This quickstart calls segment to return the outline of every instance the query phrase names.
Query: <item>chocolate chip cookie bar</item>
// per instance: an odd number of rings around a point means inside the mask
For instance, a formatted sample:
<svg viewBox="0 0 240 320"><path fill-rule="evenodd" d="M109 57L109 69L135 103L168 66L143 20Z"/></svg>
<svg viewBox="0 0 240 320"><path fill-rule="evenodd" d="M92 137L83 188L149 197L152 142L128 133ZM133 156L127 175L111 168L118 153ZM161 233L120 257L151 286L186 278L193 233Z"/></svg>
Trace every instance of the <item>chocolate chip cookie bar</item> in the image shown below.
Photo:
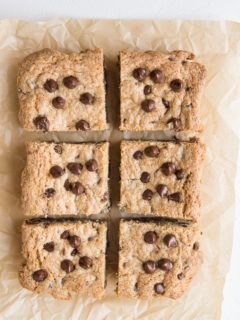
<svg viewBox="0 0 240 320"><path fill-rule="evenodd" d="M199 103L206 75L206 71L204 66L194 61L194 54L184 51L174 51L167 54L152 51L142 52L132 52L124 51L120 53L120 88L121 110L121 117L120 130L127 131L156 130L174 130L178 131L189 130L194 130L198 131L201 127L198 116L199 110Z"/></svg>
<svg viewBox="0 0 240 320"><path fill-rule="evenodd" d="M26 142L27 162L22 174L22 205L25 216L48 216L71 215L85 215L87 216L107 212L110 204L108 189L108 176L109 158L108 154L109 142L76 144L60 143L60 144L44 142Z"/></svg>
<svg viewBox="0 0 240 320"><path fill-rule="evenodd" d="M101 49L89 50L78 53L65 53L49 49L44 49L26 57L20 65L17 80L17 84L20 107L20 112L19 116L21 126L28 131L50 131L103 130L108 128L106 117L105 98L105 88L103 58L103 53Z"/></svg>
<svg viewBox="0 0 240 320"><path fill-rule="evenodd" d="M199 212L200 200L199 190L200 188L201 166L204 155L204 146L199 143L165 141L122 141L121 146L121 169L120 167L121 181L120 210L126 213L140 215L158 216L178 219L197 220Z"/></svg>
<svg viewBox="0 0 240 320"><path fill-rule="evenodd" d="M164 221L160 222L152 221L122 220L120 223L120 239L118 281L118 296L122 297L148 299L155 297L167 297L175 299L180 297L186 290L202 262L202 255L199 249L198 235L198 230L196 224L181 224Z"/></svg>
<svg viewBox="0 0 240 320"><path fill-rule="evenodd" d="M47 293L58 299L70 299L74 293L79 295L85 293L96 298L102 298L105 290L105 258L107 226L105 222L69 220L55 221L52 219L35 219L23 222L22 231L22 251L25 261L19 271L19 279L22 286L36 293Z"/></svg>

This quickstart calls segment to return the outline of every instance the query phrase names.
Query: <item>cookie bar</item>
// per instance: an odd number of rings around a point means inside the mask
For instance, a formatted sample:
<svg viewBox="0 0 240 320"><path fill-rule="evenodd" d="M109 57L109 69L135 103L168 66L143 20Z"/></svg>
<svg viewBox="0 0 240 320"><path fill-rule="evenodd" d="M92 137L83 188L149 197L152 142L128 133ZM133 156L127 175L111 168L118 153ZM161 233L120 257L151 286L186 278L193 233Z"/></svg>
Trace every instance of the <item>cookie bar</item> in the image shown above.
<svg viewBox="0 0 240 320"><path fill-rule="evenodd" d="M105 290L105 258L107 225L103 222L69 220L57 221L45 219L45 223L39 219L35 219L23 223L22 230L22 251L25 261L19 272L19 279L22 286L36 293L48 293L58 299L70 299L74 293L79 294L85 293L96 298L102 298Z"/></svg>
<svg viewBox="0 0 240 320"><path fill-rule="evenodd" d="M132 52L124 51L120 53L120 88L121 110L121 117L120 130L127 131L154 130L174 130L178 131L187 130L200 130L200 124L198 115L199 111L199 103L206 75L206 71L204 66L194 61L194 54L184 51L175 51L165 54L156 51L138 52Z"/></svg>
<svg viewBox="0 0 240 320"><path fill-rule="evenodd" d="M28 131L50 131L103 130L108 128L106 117L105 98L105 89L103 59L103 53L101 49L89 50L83 52L66 54L55 50L48 49L44 49L26 57L20 65L17 80L17 84L20 107L20 112L19 116L21 126Z"/></svg>
<svg viewBox="0 0 240 320"><path fill-rule="evenodd" d="M107 212L109 207L108 178L109 157L108 154L109 142L78 144L73 144L63 143L59 144L43 142L26 142L27 162L22 174L22 205L25 216L45 216L74 215L81 214L87 216Z"/></svg>
<svg viewBox="0 0 240 320"><path fill-rule="evenodd" d="M180 297L188 288L189 284L202 262L202 254L199 249L198 234L197 226L192 224L188 225L183 225L171 222L162 222L150 221L146 222L130 220L122 220L120 223L120 242L118 280L118 295L122 297L148 299L155 297L167 297L175 299Z"/></svg>
<svg viewBox="0 0 240 320"><path fill-rule="evenodd" d="M196 143L165 141L122 141L121 146L121 185L120 208L125 213L165 217L178 219L195 220L198 218L198 211L200 204L200 198L199 194L201 173L201 166L204 154L204 147L201 143Z"/></svg>

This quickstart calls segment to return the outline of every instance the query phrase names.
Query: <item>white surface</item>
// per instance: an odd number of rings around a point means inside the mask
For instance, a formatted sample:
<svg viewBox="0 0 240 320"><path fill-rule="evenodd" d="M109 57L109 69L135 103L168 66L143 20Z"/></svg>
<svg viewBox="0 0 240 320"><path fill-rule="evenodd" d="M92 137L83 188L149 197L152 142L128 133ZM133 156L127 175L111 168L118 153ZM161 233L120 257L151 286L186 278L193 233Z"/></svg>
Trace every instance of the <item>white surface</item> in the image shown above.
<svg viewBox="0 0 240 320"><path fill-rule="evenodd" d="M0 18L12 18L35 19L45 19L55 17L66 17L66 16L78 18L145 18L174 19L178 18L187 19L208 19L217 20L221 19L228 20L240 20L240 0L150 0L39 0L35 1L31 0L0 0Z"/></svg>
<svg viewBox="0 0 240 320"><path fill-rule="evenodd" d="M105 0L42 0L38 1L28 0L0 0L0 19L5 18L12 18L32 20L41 20L56 17L91 18L147 18L170 19L194 19L229 20L240 21L240 1L238 0L175 0ZM225 297L223 305L223 309L222 320L240 320L240 222L239 209L237 213L235 229L235 233L231 268L225 288ZM240 168L238 174L238 183L235 188L240 190ZM240 197L238 207L240 208ZM210 320L220 320L218 319L207 319Z"/></svg>

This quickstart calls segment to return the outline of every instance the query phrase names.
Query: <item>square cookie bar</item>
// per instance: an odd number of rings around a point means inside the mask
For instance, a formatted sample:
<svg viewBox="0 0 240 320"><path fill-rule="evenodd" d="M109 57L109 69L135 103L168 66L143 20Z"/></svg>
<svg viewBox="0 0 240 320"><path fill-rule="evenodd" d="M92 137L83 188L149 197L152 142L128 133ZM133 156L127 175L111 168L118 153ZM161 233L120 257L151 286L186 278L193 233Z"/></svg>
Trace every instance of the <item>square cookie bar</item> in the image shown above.
<svg viewBox="0 0 240 320"><path fill-rule="evenodd" d="M124 51L120 53L120 85L121 117L120 130L127 131L154 130L175 130L179 131L186 130L199 130L200 126L198 114L199 108L199 103L206 75L206 71L204 66L194 61L194 54L184 51L175 51L165 54L156 51L138 52L132 52Z"/></svg>
<svg viewBox="0 0 240 320"><path fill-rule="evenodd" d="M20 65L17 80L17 85L20 108L20 112L19 117L21 126L28 131L50 131L103 130L108 128L106 117L105 96L105 86L103 60L103 53L101 49L89 50L78 53L65 53L49 49L44 49L26 57Z"/></svg>
<svg viewBox="0 0 240 320"><path fill-rule="evenodd" d="M107 211L110 205L108 189L108 177L109 157L108 155L109 143L105 142L99 143L74 144L62 143L58 144L45 142L26 142L27 162L22 174L22 205L25 216L44 216L75 215L79 214L88 216L94 214L99 214Z"/></svg>
<svg viewBox="0 0 240 320"><path fill-rule="evenodd" d="M87 294L96 298L102 298L105 290L105 267L107 226L105 222L69 220L39 219L33 219L23 223L22 230L22 251L25 261L19 271L19 279L22 286L36 293L48 293L58 299L70 299L74 293L79 294Z"/></svg>
<svg viewBox="0 0 240 320"><path fill-rule="evenodd" d="M118 295L122 297L148 299L155 297L167 297L175 299L180 297L186 290L189 284L202 262L202 255L199 249L198 234L197 226L194 224L187 225L164 221L148 221L144 222L135 220L122 220L120 223L120 242L118 280Z"/></svg>
<svg viewBox="0 0 240 320"><path fill-rule="evenodd" d="M134 214L165 217L178 219L197 220L200 203L200 190L201 167L204 154L204 146L199 143L176 142L170 141L122 141L121 146L121 186L120 207L121 211L131 214Z"/></svg>

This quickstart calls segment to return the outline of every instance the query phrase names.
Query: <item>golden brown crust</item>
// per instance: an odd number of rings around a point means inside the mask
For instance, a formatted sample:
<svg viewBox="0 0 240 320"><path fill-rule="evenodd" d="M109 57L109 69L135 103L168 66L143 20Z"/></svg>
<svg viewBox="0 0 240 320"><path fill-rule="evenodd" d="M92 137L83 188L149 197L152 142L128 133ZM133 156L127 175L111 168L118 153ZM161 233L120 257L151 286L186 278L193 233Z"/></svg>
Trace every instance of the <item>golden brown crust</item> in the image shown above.
<svg viewBox="0 0 240 320"><path fill-rule="evenodd" d="M100 143L72 144L65 143L60 144L41 142L26 142L27 162L22 174L22 205L25 216L41 216L76 215L80 214L85 215L90 215L97 214L108 211L109 205L108 180L108 169L109 165L108 154L109 142ZM64 185L67 179L70 183L80 182L85 189L84 193L77 195L70 191L67 191ZM82 169L79 175L73 174L66 166L72 162L81 163ZM55 178L50 174L50 169L56 165L60 166L64 171L62 176ZM87 160L95 159L99 165L97 171L91 172L86 167ZM47 197L46 190L52 187L55 191L53 196ZM61 153L56 152L56 147L61 148Z"/></svg>
<svg viewBox="0 0 240 320"><path fill-rule="evenodd" d="M201 251L194 246L199 236L198 226L194 224L184 227L174 223L166 222L142 222L131 220L126 221L122 220L120 223L120 243L119 260L118 283L118 296L132 298L148 299L166 297L175 299L180 297L187 289L193 277L196 273L203 260ZM161 270L158 266L152 274L147 274L143 268L143 263L149 260L151 260L157 263L161 258L169 259L173 265L172 269L168 271ZM177 247L167 247L163 240L167 234L172 234L176 237L177 243ZM155 243L151 244L145 242L144 237L145 233L153 230L157 235L157 239ZM155 283L161 283L164 288L164 294L157 294L154 289Z"/></svg>
<svg viewBox="0 0 240 320"><path fill-rule="evenodd" d="M27 56L20 65L17 80L17 84L20 107L19 117L21 126L26 130L31 131L40 130L34 124L34 119L38 116L45 116L49 122L49 131L76 131L76 123L82 119L88 122L91 130L103 130L107 129L105 101L104 73L103 64L103 53L101 49L89 50L78 53L65 53L50 49L44 49ZM79 84L76 88L70 90L63 83L63 79L69 75L77 77ZM49 79L57 80L58 90L51 93L44 89L44 84ZM93 104L85 105L80 101L80 95L86 92L93 94L95 100ZM64 98L66 102L63 109L57 109L53 107L52 100L58 96Z"/></svg>
<svg viewBox="0 0 240 320"><path fill-rule="evenodd" d="M120 210L129 214L166 217L178 219L197 220L199 215L200 199L200 185L202 164L205 152L204 144L196 143L191 143L183 142L179 143L171 142L147 141L122 141L121 146L121 187ZM184 175L184 179L177 179L175 172L167 176L162 172L161 166L167 162L173 162L177 170L183 170ZM168 196L160 197L157 191L157 185L162 184L167 185L168 191L168 195L173 194L177 192L181 192L181 202L169 200ZM156 146L160 151L159 155L154 158L147 156L143 151L150 146ZM143 199L142 194L146 189L150 189L154 193L150 201ZM142 172L148 172L150 175L150 181L144 184L140 179ZM143 159L136 160L132 155L137 151L143 152Z"/></svg>
<svg viewBox="0 0 240 320"><path fill-rule="evenodd" d="M86 293L89 295L99 299L103 297L105 290L105 261L106 237L107 227L105 223L101 223L89 221L81 222L76 222L52 223L48 225L43 223L37 224L31 224L23 223L22 228L22 251L25 261L19 271L19 280L22 286L36 293L50 293L54 298L67 300L72 298L73 294L82 294ZM81 245L77 248L78 252L76 255L71 255L73 248L67 239L62 239L61 235L65 230L69 231L70 235L77 235L81 240ZM71 260L75 267L74 272L66 273L61 267L61 261L66 259ZM88 269L82 268L79 264L79 259L83 256L87 256L92 259L92 267ZM38 270L45 270L47 273L47 277L44 281L38 282L33 279L33 273ZM49 242L54 242L54 250L49 252L42 247Z"/></svg>
<svg viewBox="0 0 240 320"><path fill-rule="evenodd" d="M190 130L199 131L201 127L199 119L199 103L206 76L206 70L204 66L194 61L194 54L186 51L179 50L165 54L157 51L135 52L124 51L120 52L120 68L121 82L120 86L121 106L121 119L120 130L127 131L154 130L170 130L175 128L171 119L176 118L181 120L181 127L177 130ZM140 67L146 69L149 73L155 69L159 69L165 74L165 79L163 83L154 83L148 75L143 81L136 80L133 76L133 70ZM156 109L151 112L145 112L141 107L141 102L146 99L152 99L155 103ZM175 92L169 87L170 82L175 79L180 79L183 83L183 89L179 92ZM152 94L144 95L144 85L152 85ZM163 99L169 103L169 107L164 106Z"/></svg>

